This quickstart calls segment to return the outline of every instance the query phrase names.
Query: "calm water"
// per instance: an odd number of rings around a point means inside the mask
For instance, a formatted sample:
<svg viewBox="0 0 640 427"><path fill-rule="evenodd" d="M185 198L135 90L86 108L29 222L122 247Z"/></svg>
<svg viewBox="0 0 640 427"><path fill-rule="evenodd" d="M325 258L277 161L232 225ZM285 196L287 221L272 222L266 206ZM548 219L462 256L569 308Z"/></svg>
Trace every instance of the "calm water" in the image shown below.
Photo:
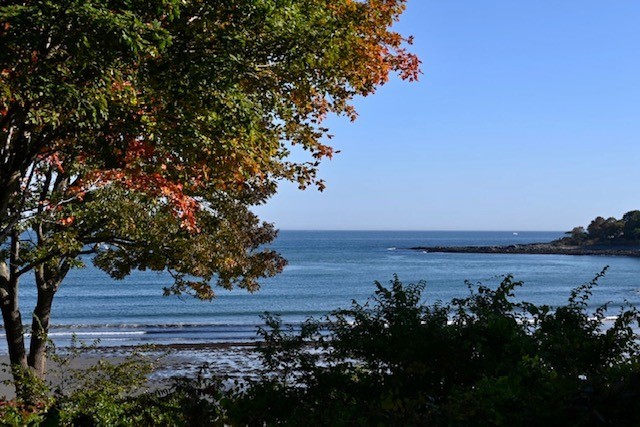
<svg viewBox="0 0 640 427"><path fill-rule="evenodd" d="M592 304L627 301L640 306L640 258L545 255L441 254L406 250L411 246L448 245L496 245L550 241L561 236L560 232L462 232L282 231L274 246L290 261L282 275L263 281L262 289L253 295L241 290L217 290L218 298L211 303L162 296L162 287L172 282L165 274L136 272L123 281L115 281L91 266L71 272L54 300L51 337L59 344L65 345L73 332L86 341L100 337L102 345L125 345L143 343L191 343L246 339L253 337L261 314L267 311L281 313L286 321L298 322L311 315L318 316L340 307L347 307L353 299L363 301L373 293L375 280L388 282L396 272L404 283L427 281L426 301L447 300L467 294L465 279L496 285L500 275L511 274L526 283L516 295L531 302L553 305L562 304L573 287L589 280L607 264L611 268L594 293ZM26 321L36 300L32 278L24 278L21 304ZM0 352L7 352L3 336L0 342Z"/></svg>

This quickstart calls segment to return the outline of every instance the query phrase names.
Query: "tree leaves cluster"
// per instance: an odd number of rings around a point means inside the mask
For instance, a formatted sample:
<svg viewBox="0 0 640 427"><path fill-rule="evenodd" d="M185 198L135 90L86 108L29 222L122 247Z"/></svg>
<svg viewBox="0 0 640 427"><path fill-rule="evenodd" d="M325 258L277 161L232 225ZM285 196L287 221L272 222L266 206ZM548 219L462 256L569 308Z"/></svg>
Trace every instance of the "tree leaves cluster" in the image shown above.
<svg viewBox="0 0 640 427"><path fill-rule="evenodd" d="M325 143L330 136L322 123L327 114L357 116L351 104L354 97L372 94L393 72L410 81L418 77L418 59L404 48L410 41L390 29L404 9L404 1L302 0L236 0L221 2L198 0L93 1L10 0L0 3L0 246L0 300L13 365L30 366L41 376L44 371L44 347L53 297L70 268L81 265L81 255L94 255L95 264L116 278L123 278L133 269L168 270L176 280L167 286L167 293L190 294L206 300L214 296L212 284L258 289L258 279L280 272L286 262L276 253L264 248L277 235L273 226L261 222L250 209L272 197L280 180L294 181L302 188L325 185L316 175L321 160L332 156L333 148ZM31 356L26 358L18 298L19 277L34 272L39 296L33 323ZM301 146L308 154L307 160L290 161L291 146Z"/></svg>
<svg viewBox="0 0 640 427"><path fill-rule="evenodd" d="M605 218L600 216L591 221L586 230L582 227L575 227L572 231L567 233L568 237L563 240L568 243L581 245L606 244L636 244L640 239L640 211L635 210L625 213L621 219L617 219L614 217Z"/></svg>

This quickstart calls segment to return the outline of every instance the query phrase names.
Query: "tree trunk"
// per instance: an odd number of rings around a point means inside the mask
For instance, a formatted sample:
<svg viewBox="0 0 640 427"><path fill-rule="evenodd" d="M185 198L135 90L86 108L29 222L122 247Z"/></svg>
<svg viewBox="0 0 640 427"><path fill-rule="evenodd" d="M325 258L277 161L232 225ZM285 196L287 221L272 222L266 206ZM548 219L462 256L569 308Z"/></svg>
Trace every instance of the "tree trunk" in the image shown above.
<svg viewBox="0 0 640 427"><path fill-rule="evenodd" d="M37 303L33 313L32 322L32 330L31 335L30 350L28 358L28 364L34 374L41 379L45 379L46 369L46 350L50 320L51 307L56 288L55 284L48 283L45 276L45 269L41 267L36 269L36 281L38 290Z"/></svg>
<svg viewBox="0 0 640 427"><path fill-rule="evenodd" d="M11 199L15 196L15 192L19 189L19 180L21 176L19 172L14 172L7 176L0 175L0 244L8 236L12 233L12 225L15 221L15 216L10 215L11 207Z"/></svg>
<svg viewBox="0 0 640 427"><path fill-rule="evenodd" d="M19 280L18 276L19 246L19 236L15 230L11 237L11 241L10 262L8 267L4 260L0 260L0 306L3 318L12 372L17 395L21 397L23 390L21 379L22 379L28 368L25 349L23 327L18 301L18 288Z"/></svg>
<svg viewBox="0 0 640 427"><path fill-rule="evenodd" d="M17 290L17 280L8 279L0 273L0 301L10 360L12 368L18 367L25 370L27 366L23 330L23 325L18 305ZM6 264L1 264L6 270Z"/></svg>

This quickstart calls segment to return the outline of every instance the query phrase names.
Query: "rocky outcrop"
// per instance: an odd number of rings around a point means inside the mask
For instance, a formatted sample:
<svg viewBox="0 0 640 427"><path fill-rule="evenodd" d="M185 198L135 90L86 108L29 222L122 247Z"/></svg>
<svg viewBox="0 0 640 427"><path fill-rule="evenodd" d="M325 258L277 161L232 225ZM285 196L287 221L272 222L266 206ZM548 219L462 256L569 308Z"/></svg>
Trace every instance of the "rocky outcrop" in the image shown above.
<svg viewBox="0 0 640 427"><path fill-rule="evenodd" d="M640 246L618 246L614 247L604 246L563 246L546 243L529 244L498 246L421 246L409 248L409 249L432 253L471 253L494 254L544 254L606 256L617 256L640 257Z"/></svg>

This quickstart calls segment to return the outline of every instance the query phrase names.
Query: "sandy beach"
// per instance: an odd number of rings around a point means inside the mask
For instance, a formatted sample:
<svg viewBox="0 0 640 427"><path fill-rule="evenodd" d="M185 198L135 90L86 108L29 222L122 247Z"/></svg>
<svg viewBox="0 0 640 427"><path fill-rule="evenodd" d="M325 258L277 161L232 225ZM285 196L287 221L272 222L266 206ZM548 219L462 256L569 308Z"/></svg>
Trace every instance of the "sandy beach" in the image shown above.
<svg viewBox="0 0 640 427"><path fill-rule="evenodd" d="M64 376L68 377L69 372L73 370L82 370L97 365L101 359L113 364L120 364L130 355L137 351L146 358L154 363L154 370L148 377L148 387L153 390L168 385L173 377L195 377L202 367L206 365L206 375L217 375L229 378L229 381L255 376L260 366L260 361L255 348L255 343L235 342L232 343L184 344L158 345L147 347L100 347L90 350L72 358L66 367L62 367L57 363L49 361L47 380L53 390L60 385ZM14 397L13 385L9 382L11 378L8 365L9 361L8 355L1 355L0 363L3 368L0 372L0 397L5 396L8 400ZM64 355L66 350L61 349L59 354Z"/></svg>

